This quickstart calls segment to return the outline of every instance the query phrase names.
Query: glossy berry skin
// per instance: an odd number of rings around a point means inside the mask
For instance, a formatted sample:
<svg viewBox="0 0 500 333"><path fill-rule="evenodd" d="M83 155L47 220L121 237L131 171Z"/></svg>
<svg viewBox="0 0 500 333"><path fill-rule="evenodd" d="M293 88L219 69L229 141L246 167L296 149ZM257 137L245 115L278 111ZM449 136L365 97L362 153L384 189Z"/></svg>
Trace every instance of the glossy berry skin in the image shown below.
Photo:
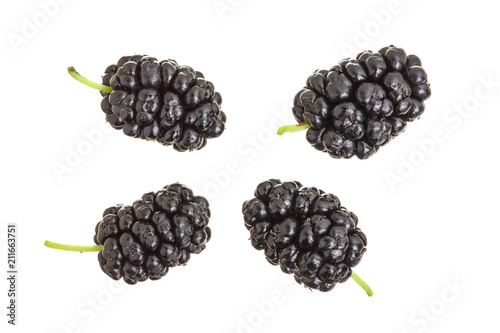
<svg viewBox="0 0 500 333"><path fill-rule="evenodd" d="M118 205L107 208L103 214L103 219L96 225L94 241L98 245L103 245L103 249L98 254L98 260L101 268L111 279L118 280L123 277L125 282L132 285L148 279L157 280L166 275L170 267L186 264L190 260L190 255L202 252L211 236L211 231L208 225L210 214L209 203L204 197L194 196L192 190L185 186L177 183L165 186L161 191L145 193L140 200L135 201L132 206Z"/></svg>
<svg viewBox="0 0 500 333"><path fill-rule="evenodd" d="M407 123L419 118L425 110L424 102L431 94L427 76L418 57L414 55L407 55L404 50L391 45L376 52L366 51L357 55L356 59L345 59L328 70L317 70L307 79L306 86L296 94L292 111L298 123L307 123L310 127L306 135L308 142L316 149L327 153L334 158L350 158L356 155L359 159L367 159L376 153L380 147L405 130Z"/></svg>
<svg viewBox="0 0 500 333"><path fill-rule="evenodd" d="M220 94L214 90L214 85L209 81L205 80L202 73L194 70L188 66L179 66L175 60L168 60L158 61L156 58L144 55L135 55L121 57L116 64L108 66L102 79L102 85L111 86L114 91L110 93L101 92L104 98L101 103L101 107L106 116L107 120L113 128L123 131L126 135L147 140L154 140L164 145L172 145L175 150L183 152L202 149L206 145L207 139L219 137L225 129L226 116L221 109L222 98Z"/></svg>
<svg viewBox="0 0 500 333"><path fill-rule="evenodd" d="M351 268L358 264L366 250L367 240L363 232L357 227L358 219L355 214L342 207L339 199L335 195L326 193L314 187L304 187L298 181L282 182L277 179L270 179L259 184L254 192L255 197L243 203L243 213L245 225L250 232L250 237L253 247L258 250L263 250L267 260L273 265L279 265L284 273L293 274L297 282L309 288L324 291L331 291L337 283L345 282L351 275Z"/></svg>

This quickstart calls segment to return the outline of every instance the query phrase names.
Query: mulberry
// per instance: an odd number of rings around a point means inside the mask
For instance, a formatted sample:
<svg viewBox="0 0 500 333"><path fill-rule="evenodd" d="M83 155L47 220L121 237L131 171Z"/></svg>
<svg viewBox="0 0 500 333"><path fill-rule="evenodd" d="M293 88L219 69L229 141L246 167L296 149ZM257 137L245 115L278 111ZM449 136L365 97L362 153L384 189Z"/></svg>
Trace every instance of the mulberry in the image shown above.
<svg viewBox="0 0 500 333"><path fill-rule="evenodd" d="M282 126L277 134L307 129L306 139L316 149L327 153L334 158L350 158L355 155L361 159L367 159L377 152L379 148L404 131L407 123L419 118L425 110L424 101L432 95L426 74L418 57L414 55L407 55L403 49L391 45L376 52L366 51L357 55L356 59L345 59L328 70L317 70L307 79L306 86L295 95L292 112L299 125Z"/></svg>
<svg viewBox="0 0 500 333"><path fill-rule="evenodd" d="M186 264L190 259L191 254L196 254L203 251L211 236L211 231L208 225L210 215L209 202L203 197L194 195L190 188L180 184L171 184L156 192L145 193L140 200L135 201L131 206L125 205L118 205L107 208L104 212L102 220L96 225L94 238L95 246L86 247L63 245L47 241L45 245L52 248L84 252L89 251L98 251L98 259L101 269L110 277L116 281L123 277L125 283L132 284L147 280L158 280L167 274L169 268Z"/></svg>
<svg viewBox="0 0 500 333"><path fill-rule="evenodd" d="M219 137L225 129L226 115L221 109L222 99L220 93L216 92L212 83L206 80L201 72L195 70L188 66L179 66L175 60L168 60L158 61L156 58L144 55L136 55L121 57L116 64L108 66L102 79L102 85L91 82L79 75L73 67L68 68L71 75L80 81L101 91L102 99L101 108L111 126L129 136L158 142L164 145L172 145L175 150L183 152L202 149L207 144L207 139Z"/></svg>
<svg viewBox="0 0 500 333"><path fill-rule="evenodd" d="M371 291L368 286L353 273L351 268L358 264L366 251L367 239L365 235L358 227L358 217L342 206L338 197L313 187L305 187L297 181L283 182L276 179L270 179L259 184L254 192L255 197L243 203L243 213L245 225L250 232L250 237L253 247L258 250L263 250L267 261L273 265L279 265L284 273L293 274L297 282L309 288L324 291L331 291L336 284L344 282L351 276L371 295Z"/></svg>

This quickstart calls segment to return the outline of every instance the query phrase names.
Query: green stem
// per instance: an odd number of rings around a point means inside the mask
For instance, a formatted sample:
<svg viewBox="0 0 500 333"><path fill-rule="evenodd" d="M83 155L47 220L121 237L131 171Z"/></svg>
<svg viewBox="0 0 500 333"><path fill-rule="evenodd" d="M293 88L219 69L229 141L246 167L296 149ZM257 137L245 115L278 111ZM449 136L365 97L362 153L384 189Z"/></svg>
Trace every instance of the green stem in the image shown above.
<svg viewBox="0 0 500 333"><path fill-rule="evenodd" d="M74 67L68 67L68 72L73 78L82 83L90 87L107 93L111 93L113 90L111 87L104 85L96 83L84 77L78 73Z"/></svg>
<svg viewBox="0 0 500 333"><path fill-rule="evenodd" d="M351 278L360 286L361 286L370 297L373 295L373 292L366 282L361 279L354 271L352 271Z"/></svg>
<svg viewBox="0 0 500 333"><path fill-rule="evenodd" d="M95 252L100 251L103 247L102 245L84 246L73 245L69 245L57 243L52 242L47 240L44 244L46 246L53 249L69 251L84 252Z"/></svg>
<svg viewBox="0 0 500 333"><path fill-rule="evenodd" d="M301 123L294 125L285 125L278 128L277 133L279 135L281 135L287 132L290 133L296 132L308 129L310 126L304 122L305 123Z"/></svg>

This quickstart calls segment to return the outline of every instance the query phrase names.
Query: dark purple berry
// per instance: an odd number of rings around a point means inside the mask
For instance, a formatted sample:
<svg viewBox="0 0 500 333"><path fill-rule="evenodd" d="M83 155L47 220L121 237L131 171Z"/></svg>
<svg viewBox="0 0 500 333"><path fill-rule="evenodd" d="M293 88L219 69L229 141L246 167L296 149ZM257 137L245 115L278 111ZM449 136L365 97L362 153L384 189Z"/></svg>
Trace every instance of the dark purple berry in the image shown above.
<svg viewBox="0 0 500 333"><path fill-rule="evenodd" d="M102 79L102 84L110 86L113 90L110 94L101 92L104 97L101 103L101 108L106 115L107 120L114 129L121 129L128 136L149 140L154 140L164 145L173 145L176 151L189 151L202 149L206 144L208 138L216 138L224 132L226 117L220 108L222 101L220 94L214 91L213 84L203 78L203 74L187 66L180 66L173 60L159 61L151 56L135 55L120 58L116 65L108 66Z"/></svg>
<svg viewBox="0 0 500 333"><path fill-rule="evenodd" d="M358 219L356 215L342 207L339 199L335 195L326 193L313 187L304 187L298 182L282 182L276 179L270 179L259 184L255 190L253 198L244 202L242 210L246 227L250 233L251 244L258 250L263 250L267 261L273 265L279 265L282 271L287 274L293 274L297 282L309 288L324 291L331 291L337 283L345 282L351 275L351 268L358 264L366 250L366 235L357 227ZM319 78L315 78L310 85L320 85Z"/></svg>
<svg viewBox="0 0 500 333"><path fill-rule="evenodd" d="M146 193L131 206L119 205L106 209L103 214L103 218L96 226L96 233L93 239L97 245L104 245L103 249L98 253L98 258L101 268L107 275L116 280L122 277L126 283L132 284L149 279L158 280L167 274L169 267L173 267L186 264L189 260L190 254L202 252L210 238L211 231L207 225L210 214L208 201L202 197L193 195L191 190L182 184L172 184L159 191ZM152 86L156 80L154 76L149 76Z"/></svg>
<svg viewBox="0 0 500 333"><path fill-rule="evenodd" d="M377 52L365 51L357 55L356 59L345 59L328 70L317 70L307 79L306 84L295 96L292 111L297 122L309 125L306 136L307 141L316 149L327 153L333 158L350 158L355 155L361 159L367 159L376 153L380 147L404 131L407 123L420 117L425 110L424 101L431 96L430 86L427 80L427 75L418 57L414 55L407 55L403 49L391 45L381 49ZM106 105L102 109L108 109Z"/></svg>

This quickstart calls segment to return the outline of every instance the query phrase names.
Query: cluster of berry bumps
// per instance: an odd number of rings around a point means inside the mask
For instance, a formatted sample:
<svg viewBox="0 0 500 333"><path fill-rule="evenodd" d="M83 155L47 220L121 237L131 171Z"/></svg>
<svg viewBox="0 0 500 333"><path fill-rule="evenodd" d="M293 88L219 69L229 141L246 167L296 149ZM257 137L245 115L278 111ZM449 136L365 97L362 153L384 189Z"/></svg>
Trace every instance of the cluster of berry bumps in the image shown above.
<svg viewBox="0 0 500 333"><path fill-rule="evenodd" d="M102 79L102 84L110 87L114 90L110 93L100 91L103 96L101 107L106 116L107 120L113 128L120 129L128 136L149 140L155 140L164 145L172 145L176 151L189 151L202 149L207 143L207 139L218 137L224 132L226 117L221 108L222 99L220 94L214 90L214 85L205 79L202 73L194 70L188 66L179 66L175 60L167 60L159 61L154 57L139 55L121 57L116 64L108 66Z"/></svg>
<svg viewBox="0 0 500 333"><path fill-rule="evenodd" d="M386 144L406 129L407 123L419 118L425 110L424 102L431 94L426 72L422 67L420 59L414 55L407 55L403 49L392 46L382 48L378 52L366 51L361 53L354 59L345 59L328 70L317 70L307 79L306 86L296 94L292 111L297 122L310 125L306 135L307 141L316 149L327 153L334 158L350 158L355 155L361 159L367 159L377 152L380 147Z"/></svg>
<svg viewBox="0 0 500 333"><path fill-rule="evenodd" d="M365 235L358 227L358 219L356 215L342 206L337 196L325 192L314 187L305 187L298 181L282 182L277 179L270 179L259 184L255 191L255 197L244 202L242 209L246 228L250 231L251 243L258 250L263 250L268 262L274 265L279 265L284 273L294 274L295 280L309 288L324 291L331 291L336 284L344 282L350 277L352 272L351 268L358 264L366 250L367 240Z"/></svg>

